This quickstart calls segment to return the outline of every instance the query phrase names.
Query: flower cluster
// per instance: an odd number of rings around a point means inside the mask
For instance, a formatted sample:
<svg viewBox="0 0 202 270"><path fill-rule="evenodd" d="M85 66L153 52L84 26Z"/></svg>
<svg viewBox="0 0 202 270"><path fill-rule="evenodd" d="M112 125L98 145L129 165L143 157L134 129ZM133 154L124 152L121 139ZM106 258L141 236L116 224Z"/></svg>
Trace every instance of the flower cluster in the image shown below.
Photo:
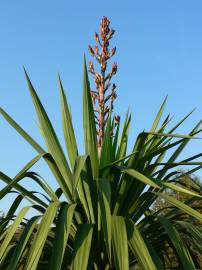
<svg viewBox="0 0 202 270"><path fill-rule="evenodd" d="M113 77L117 72L117 64L115 61L112 65L111 70L107 73L107 62L115 55L116 51L116 47L109 49L109 41L113 36L116 30L110 29L110 22L107 17L103 17L100 24L99 35L96 31L94 37L97 44L93 47L89 45L89 51L91 55L95 58L98 63L100 71L96 72L94 65L92 61L89 62L89 71L93 76L95 84L95 90L91 90L91 94L93 102L96 121L97 126L98 142L98 147L102 148L103 142L105 125L110 114L113 110L114 101L117 97L116 90L116 85L111 83ZM119 123L121 117L117 116L115 118L115 126Z"/></svg>

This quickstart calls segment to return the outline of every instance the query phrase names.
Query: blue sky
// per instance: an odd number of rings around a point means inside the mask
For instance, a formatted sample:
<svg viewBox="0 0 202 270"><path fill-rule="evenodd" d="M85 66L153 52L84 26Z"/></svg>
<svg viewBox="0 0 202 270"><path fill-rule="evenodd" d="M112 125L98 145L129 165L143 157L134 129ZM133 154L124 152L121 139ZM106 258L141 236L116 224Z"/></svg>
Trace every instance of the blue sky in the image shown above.
<svg viewBox="0 0 202 270"><path fill-rule="evenodd" d="M149 129L156 112L167 94L169 95L166 111L172 113L174 123L196 107L197 109L193 115L178 132L187 133L202 116L202 19L201 15L202 1L175 0L159 1L155 0L139 1L105 1L66 1L60 0L56 1L44 0L27 1L21 0L17 1L1 0L0 6L0 105L42 144L43 142L38 131L36 118L23 73L22 66L26 67L31 79L57 130L60 138L62 139L57 82L57 72L60 72L70 103L81 153L83 152L82 129L82 78L83 54L87 53L87 59L90 59L87 49L88 44L94 44L93 35L98 28L100 19L104 15L110 17L111 25L117 31L111 45L117 45L117 53L115 59L118 63L118 72L115 79L117 85L118 97L116 104L116 111L123 117L129 107L132 113L133 119L131 131L131 145L136 134L144 129ZM1 118L0 123L0 169L12 177L36 154L32 148ZM200 152L202 145L201 140L190 144L183 156L184 157ZM36 168L53 184L52 177L41 162Z"/></svg>

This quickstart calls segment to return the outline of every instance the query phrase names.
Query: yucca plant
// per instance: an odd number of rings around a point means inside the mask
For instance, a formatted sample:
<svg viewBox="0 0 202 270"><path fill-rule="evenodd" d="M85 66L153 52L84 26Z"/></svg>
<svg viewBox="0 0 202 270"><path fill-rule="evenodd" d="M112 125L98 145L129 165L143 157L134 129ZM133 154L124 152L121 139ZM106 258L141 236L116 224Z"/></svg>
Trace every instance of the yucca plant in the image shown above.
<svg viewBox="0 0 202 270"><path fill-rule="evenodd" d="M201 168L202 163L198 161L202 153L181 160L180 155L190 140L199 138L201 120L187 135L180 135L175 133L176 129L189 117L191 112L172 128L168 128L171 119L169 115L161 122L166 99L160 108L150 130L141 132L137 137L131 152L127 148L131 116L127 113L120 133L120 117L113 115L113 103L116 96L114 84L109 95L111 81L117 70L117 64L113 64L111 71L107 74L107 60L115 54L116 48L109 52L109 42L115 31L109 28L110 24L108 19L104 17L101 22L99 34L95 34L96 41L100 47L90 48L91 54L95 56L101 69L100 73L96 73L91 61L89 68L95 79L96 90L91 91L86 63L84 58L83 91L83 114L85 155L80 155L78 149L73 126L72 118L61 79L58 79L61 104L61 117L68 158L62 148L52 124L25 70L29 89L37 114L41 133L46 145L46 150L41 146L8 114L1 108L0 113L7 121L38 153L32 160L27 163L15 177L11 178L1 171L0 178L6 185L0 192L1 199L15 191L16 197L5 216L0 221L0 269L20 269L32 270L37 269L48 269L52 270L67 269L83 270L88 269L142 269L149 270L166 268L166 258L169 248L173 250L177 257L179 269L197 269L192 252L193 248L200 252L202 244L201 213L192 207L194 200L201 199L200 192L186 188L178 183L178 167L186 166L193 167L188 173L195 172ZM42 177L31 169L40 159L44 160L50 169L58 183L58 189L54 190ZM152 206L155 200L160 197L170 204L170 210L164 215L159 211L154 213ZM164 189L172 189L178 192L186 193L192 196L186 203L166 194ZM26 178L38 184L43 191L42 197L36 190L32 191L26 189L20 182ZM27 219L27 213L33 208L39 212ZM184 234L190 237L192 248L184 241ZM28 206L20 207L22 201L26 202ZM198 221L197 225L192 221Z"/></svg>

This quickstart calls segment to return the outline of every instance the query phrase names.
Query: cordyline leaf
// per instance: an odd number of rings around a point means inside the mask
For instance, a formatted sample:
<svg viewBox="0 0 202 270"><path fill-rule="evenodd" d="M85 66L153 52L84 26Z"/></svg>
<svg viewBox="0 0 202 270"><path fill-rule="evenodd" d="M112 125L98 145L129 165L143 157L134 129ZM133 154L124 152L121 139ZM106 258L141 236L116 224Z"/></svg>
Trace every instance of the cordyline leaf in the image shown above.
<svg viewBox="0 0 202 270"><path fill-rule="evenodd" d="M122 132L117 152L116 157L117 160L123 158L126 154L128 139L128 135L130 126L131 118L131 114L127 113L125 119Z"/></svg>
<svg viewBox="0 0 202 270"><path fill-rule="evenodd" d="M157 269L150 254L144 241L136 225L131 220L127 220L126 222L128 238L129 245L133 253L137 259L139 264L143 270L157 270Z"/></svg>
<svg viewBox="0 0 202 270"><path fill-rule="evenodd" d="M93 231L93 225L91 224L80 224L79 226L78 224L78 229L76 235L76 240L75 238L73 253L72 270L86 270L88 266L89 257L91 248L91 243Z"/></svg>
<svg viewBox="0 0 202 270"><path fill-rule="evenodd" d="M61 106L62 120L63 130L66 146L68 154L72 169L74 168L74 164L76 159L78 155L78 152L76 140L73 126L72 119L67 100L62 84L60 77L60 75L58 79L59 83L60 97Z"/></svg>
<svg viewBox="0 0 202 270"><path fill-rule="evenodd" d="M201 137L194 137L189 135L173 134L160 133L150 132L146 132L147 134L152 135L163 137L179 138L186 139L202 139Z"/></svg>
<svg viewBox="0 0 202 270"><path fill-rule="evenodd" d="M158 218L161 223L165 229L168 235L176 250L178 254L185 270L190 270L195 269L195 267L192 260L190 256L187 248L180 236L180 235L176 229L172 225L169 221L169 220L163 217L159 216Z"/></svg>
<svg viewBox="0 0 202 270"><path fill-rule="evenodd" d="M49 205L44 214L40 224L38 226L38 230L35 237L30 249L28 257L25 265L25 269L34 270L36 269L45 243L49 232L51 230L51 226L56 215L59 204L58 202L54 202Z"/></svg>
<svg viewBox="0 0 202 270"><path fill-rule="evenodd" d="M21 179L24 177L25 172L31 168L32 166L36 164L41 157L41 155L38 155L35 157L25 165L23 169L17 174L11 182L0 191L0 199L2 199L5 195L8 191L9 192L12 187L15 187L16 183Z"/></svg>
<svg viewBox="0 0 202 270"><path fill-rule="evenodd" d="M127 155L124 157L111 163L106 165L106 166L100 168L100 171L104 171L103 170L111 167L118 164L122 161L124 161L134 156L137 152L137 151L132 153L128 155Z"/></svg>
<svg viewBox="0 0 202 270"><path fill-rule="evenodd" d="M77 188L81 173L84 168L86 161L86 159L89 157L86 155L82 155L84 156L78 156L76 160L76 163L75 170L73 175L74 183L73 193L74 195Z"/></svg>
<svg viewBox="0 0 202 270"><path fill-rule="evenodd" d="M111 162L112 158L112 156L115 156L115 153L111 152L113 151L112 144L112 134L111 134L113 127L111 121L111 114L110 114L107 121L105 132L104 140L101 152L100 161L100 168L104 167Z"/></svg>
<svg viewBox="0 0 202 270"><path fill-rule="evenodd" d="M178 192L181 192L189 195L198 197L202 198L202 196L194 192L188 190L178 185L171 183L166 182L162 182L162 185L166 187L167 188L169 188Z"/></svg>
<svg viewBox="0 0 202 270"><path fill-rule="evenodd" d="M17 266L22 255L24 250L25 249L29 239L38 222L40 217L39 216L35 216L31 218L26 225L23 231L19 241L16 247L9 263L8 269L6 270L10 270L17 269Z"/></svg>
<svg viewBox="0 0 202 270"><path fill-rule="evenodd" d="M19 213L17 215L14 221L9 227L7 231L7 232L6 236L4 240L1 244L0 249L0 263L5 252L8 247L10 242L12 239L22 220L30 208L32 206L28 206L21 209Z"/></svg>
<svg viewBox="0 0 202 270"><path fill-rule="evenodd" d="M120 124L120 120L117 124L116 131L114 137L113 144L112 148L113 146L113 151L112 151L114 155L113 158L113 160L115 160L117 148L119 134Z"/></svg>
<svg viewBox="0 0 202 270"><path fill-rule="evenodd" d="M71 199L72 183L72 177L70 169L61 146L55 132L46 112L28 76L25 70L25 73L28 85L33 102L36 110L40 125L41 130L43 133L43 137L50 153L53 157L61 173L65 180L65 184L66 184L63 188L65 189L65 193L68 194L69 199Z"/></svg>
<svg viewBox="0 0 202 270"><path fill-rule="evenodd" d="M32 172L26 172L25 175L25 177L28 177L34 180L47 194L50 197L52 201L59 201L58 198L55 193L51 188L50 186L45 179L41 177L41 176L36 173Z"/></svg>
<svg viewBox="0 0 202 270"><path fill-rule="evenodd" d="M202 229L200 232L200 225L198 226L190 224L192 223L181 221L176 221L176 223L181 225L182 226L188 231L189 231L191 235L195 238L199 245L201 249L201 253L202 251Z"/></svg>
<svg viewBox="0 0 202 270"><path fill-rule="evenodd" d="M89 210L90 221L93 225L95 222L95 221L97 210L97 192L96 181L94 181L93 176L93 170L91 166L91 161L89 157L87 157L84 168L83 169L81 173L80 182L79 180L78 186L78 188L80 183L84 192L87 204L87 206ZM80 188L79 191L80 193Z"/></svg>
<svg viewBox="0 0 202 270"><path fill-rule="evenodd" d="M201 122L200 120L198 124L197 122L197 124L189 134L189 136L182 141L178 147L171 156L168 160L168 164L171 163L173 163L179 156L190 140L191 139L196 138L192 136L196 135L195 134L200 132L202 130L199 130L200 124L201 126ZM158 176L160 178L161 178L165 175L166 171L165 169L164 171L160 172ZM164 168L164 169L169 167L169 165L165 165Z"/></svg>
<svg viewBox="0 0 202 270"><path fill-rule="evenodd" d="M25 196L30 199L46 207L46 204L39 198L20 185L16 183L12 186L17 190L24 196ZM6 184L10 185L10 184L12 181L13 180L2 172L0 170L0 179L3 180Z"/></svg>
<svg viewBox="0 0 202 270"><path fill-rule="evenodd" d="M127 175L123 175L123 179L121 179L119 186L119 194L121 194L121 198L117 201L115 206L114 213L118 213L122 208L125 208L125 202L126 200L129 201L128 196L128 194L130 190L134 190L133 187L134 185L137 189L137 182L133 180L134 181L130 181L131 178L132 180L132 176ZM134 154L133 156L129 158L128 167L131 168L135 169L138 168L138 164L140 156L142 155L142 151L144 150L144 145L148 134L147 134L143 132L138 135L137 139L133 148L133 152ZM142 184L139 182L138 180L138 184ZM133 195L133 200L134 198L134 193Z"/></svg>
<svg viewBox="0 0 202 270"><path fill-rule="evenodd" d="M16 123L3 109L4 108L0 108L0 112L7 122L22 136L26 141L30 143L35 150L40 154L43 154L47 152L32 138L32 137Z"/></svg>
<svg viewBox="0 0 202 270"><path fill-rule="evenodd" d="M144 184L149 185L155 188L159 188L161 187L157 184L161 184L159 183L153 179L151 179L147 177L141 173L135 170L128 168L122 167L118 167L118 166L116 167L125 173L131 176L139 181L143 182Z"/></svg>
<svg viewBox="0 0 202 270"><path fill-rule="evenodd" d="M75 200L76 196L76 192L78 189L79 198L86 214L89 222L91 218L90 216L90 213L87 200L85 193L87 188L86 189L86 184L82 181L81 180L81 174L84 169L85 169L85 165L87 158L90 158L86 155L82 156L78 156L75 162L74 172L73 177L74 181L73 190L73 197Z"/></svg>
<svg viewBox="0 0 202 270"><path fill-rule="evenodd" d="M149 140L148 139L146 144L147 146L147 151L152 151L150 150L156 147L159 146L161 139L160 137L151 135L151 138ZM165 129L171 120L170 115L169 113L168 115L163 122L161 126L157 131L156 129L156 132L161 134L164 133Z"/></svg>
<svg viewBox="0 0 202 270"><path fill-rule="evenodd" d="M84 65L83 86L83 114L84 136L85 148L86 154L90 156L91 161L92 165L93 173L94 178L97 178L98 174L98 165L99 167L98 161L97 140L96 128L95 123L95 119L93 107L92 100L90 92L90 87L88 77L86 62L85 57L84 59Z"/></svg>
<svg viewBox="0 0 202 270"><path fill-rule="evenodd" d="M151 159L160 154L168 152L168 150L173 148L178 145L179 145L180 149L182 144L184 147L184 143L186 143L191 139L197 138L196 137L192 137L200 132L200 129L192 134L192 136L182 136L185 137L172 143L165 144L165 145L158 148L156 148L144 156L142 158L142 163L143 161L145 162L149 160L153 160ZM169 162L172 162L171 158L170 160L169 158ZM175 152L177 151L178 153L178 148ZM176 154L174 152L174 154L172 156ZM182 151L182 150L183 149L179 150ZM159 177L161 177L160 175ZM178 154L179 156L179 153Z"/></svg>
<svg viewBox="0 0 202 270"><path fill-rule="evenodd" d="M163 113L166 103L167 99L167 95L163 102L159 110L153 123L151 129L149 133L150 133L150 134L147 139L148 141L152 136L153 135L152 132L153 134L156 130L159 123L161 119L161 117Z"/></svg>
<svg viewBox="0 0 202 270"><path fill-rule="evenodd" d="M127 232L125 222L123 217L119 216L113 216L112 219L112 241L114 257L115 262L115 266L117 270L129 270L129 259L127 237Z"/></svg>
<svg viewBox="0 0 202 270"><path fill-rule="evenodd" d="M1 268L4 269L8 269L6 268L5 268L7 264L6 261L10 254L12 254L13 251L15 247L15 244L10 244L6 250L2 258Z"/></svg>
<svg viewBox="0 0 202 270"><path fill-rule="evenodd" d="M58 217L56 223L56 227L55 236L52 249L52 253L50 266L50 270L56 270L61 269L61 267L65 250L66 247L72 221L73 216L76 204L68 205L67 203L63 203L61 206Z"/></svg>
<svg viewBox="0 0 202 270"><path fill-rule="evenodd" d="M152 244L153 243L150 243L144 236L144 241L146 244L149 250L150 256L151 256L154 263L158 270L164 270L163 264L161 259L159 257L157 253Z"/></svg>
<svg viewBox="0 0 202 270"><path fill-rule="evenodd" d="M12 218L15 212L19 206L23 199L23 196L22 195L18 195L13 202L8 211L5 217L4 218L5 222L4 223L0 225L0 235L1 235L8 224Z"/></svg>
<svg viewBox="0 0 202 270"><path fill-rule="evenodd" d="M111 262L111 210L110 212L111 206L111 194L110 183L108 179L99 179L97 182L98 189L98 193L99 203L101 215L101 220L103 228L105 241L106 243L109 259Z"/></svg>
<svg viewBox="0 0 202 270"><path fill-rule="evenodd" d="M173 205L189 215L194 217L200 221L202 221L202 214L201 214L197 211L193 209L184 203L180 201L175 198L164 193L160 193L160 192L158 193L154 192L152 193L160 197L161 197L171 204L172 205Z"/></svg>
<svg viewBox="0 0 202 270"><path fill-rule="evenodd" d="M62 176L60 171L53 157L42 148L31 136L14 121L2 108L0 108L0 112L7 122L24 138L39 154L42 154L44 159L48 165L63 191L67 198L69 198L67 188L66 183L63 176ZM18 184L18 190L25 190L22 186L21 188ZM5 176L4 179L5 180L6 180Z"/></svg>
<svg viewBox="0 0 202 270"><path fill-rule="evenodd" d="M188 117L196 110L194 109L189 113L181 120L170 130L169 131L168 133L170 134L174 132Z"/></svg>

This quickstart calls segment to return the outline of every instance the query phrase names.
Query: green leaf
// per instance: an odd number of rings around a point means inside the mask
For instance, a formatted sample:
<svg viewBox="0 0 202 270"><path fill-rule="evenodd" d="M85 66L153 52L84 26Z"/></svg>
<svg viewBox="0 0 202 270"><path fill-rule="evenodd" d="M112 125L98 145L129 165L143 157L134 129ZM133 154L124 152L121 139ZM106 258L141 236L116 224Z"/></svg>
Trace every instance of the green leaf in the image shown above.
<svg viewBox="0 0 202 270"><path fill-rule="evenodd" d="M44 154L46 152L32 137L23 129L5 112L2 108L0 108L0 112L7 122L22 136L26 141L30 143L35 150L40 154Z"/></svg>
<svg viewBox="0 0 202 270"><path fill-rule="evenodd" d="M201 214L197 211L193 209L184 203L176 199L175 198L164 193L160 193L152 192L156 195L163 198L164 199L172 205L173 205L189 215L194 217L200 221L202 221L202 214Z"/></svg>
<svg viewBox="0 0 202 270"><path fill-rule="evenodd" d="M7 231L7 232L6 236L3 242L0 247L0 262L5 252L9 245L9 244L13 237L17 229L22 221L22 220L30 208L30 205L29 207L25 207L21 209L21 210L16 217L13 223L9 227Z"/></svg>
<svg viewBox="0 0 202 270"><path fill-rule="evenodd" d="M131 114L127 113L125 119L123 127L122 132L120 139L118 148L117 152L116 159L120 159L124 157L126 155L128 139L128 135L130 126L131 118Z"/></svg>
<svg viewBox="0 0 202 270"><path fill-rule="evenodd" d="M15 249L10 261L9 266L7 270L10 270L17 269L17 264L18 264L21 257L25 248L26 248L28 241L36 226L38 221L39 221L39 216L35 216L31 218L26 225L23 231L19 241Z"/></svg>
<svg viewBox="0 0 202 270"><path fill-rule="evenodd" d="M75 195L75 192L77 188L81 173L84 168L86 161L88 157L87 155L82 155L84 156L78 156L76 160L76 164L74 173L73 178L74 180L73 195Z"/></svg>
<svg viewBox="0 0 202 270"><path fill-rule="evenodd" d="M109 116L106 127L104 136L104 140L103 145L101 150L100 163L100 168L101 168L110 163L112 159L113 152L112 143L112 134L113 126L111 122L111 115L109 115Z"/></svg>
<svg viewBox="0 0 202 270"><path fill-rule="evenodd" d="M109 260L111 261L111 217L111 210L110 212L111 204L111 193L110 184L108 179L100 179L97 181L98 189L98 195L100 208L101 216L101 220L103 228L105 241L106 243Z"/></svg>
<svg viewBox="0 0 202 270"><path fill-rule="evenodd" d="M153 134L156 130L159 123L165 107L167 99L167 97L166 97L163 102L159 110L153 123L151 129L149 133L151 134L148 136L148 141L152 136L152 132Z"/></svg>
<svg viewBox="0 0 202 270"><path fill-rule="evenodd" d="M68 194L68 199L71 199L72 183L72 177L71 172L63 151L55 132L46 112L38 97L36 92L25 70L25 73L28 85L33 102L36 110L40 125L41 130L43 133L43 137L45 141L48 148L48 150L53 157L61 173L65 180L65 184L63 186L64 191L67 196Z"/></svg>
<svg viewBox="0 0 202 270"><path fill-rule="evenodd" d="M76 192L78 189L79 198L86 214L89 222L91 218L90 215L90 211L88 205L87 197L86 197L85 193L86 191L88 195L88 183L83 183L85 182L81 181L81 173L83 177L83 175L82 171L84 170L85 172L85 164L88 157L88 159L90 158L86 155L82 156L78 156L75 162L74 174L73 176L74 182L73 198L76 199ZM89 181L89 178L88 179ZM92 182L92 179L91 180ZM90 208L91 210L91 207Z"/></svg>
<svg viewBox="0 0 202 270"><path fill-rule="evenodd" d="M49 205L45 213L44 214L40 224L39 225L38 230L35 237L30 249L29 253L25 266L25 268L31 270L35 270L37 267L41 254L49 232L51 230L51 226L56 215L59 203L58 202L54 202Z"/></svg>
<svg viewBox="0 0 202 270"><path fill-rule="evenodd" d="M98 165L99 167L98 161L97 140L96 128L95 123L95 119L92 101L90 91L90 85L89 83L85 57L84 60L84 65L83 86L83 122L84 128L83 126L84 134L84 138L86 154L91 156L90 157L92 165L93 173L94 178L97 178L98 174Z"/></svg>
<svg viewBox="0 0 202 270"><path fill-rule="evenodd" d="M195 138L197 137L193 137L196 132L200 132L199 128L201 124L201 121L199 121L199 122L189 134L188 136L184 136L185 139L182 141L178 147L171 156L168 160L167 162L168 164L174 162L179 156L186 146L190 140L191 139ZM165 165L164 167L164 171L162 170L163 171L159 173L158 177L161 178L165 175L166 171L166 167L167 168L169 167L169 165Z"/></svg>
<svg viewBox="0 0 202 270"><path fill-rule="evenodd" d="M85 195L85 197L89 211L90 219L89 221L93 224L95 223L95 221L97 210L97 190L96 181L94 181L90 158L88 157L86 160L85 165L81 173L80 182L79 180L78 187L81 185ZM79 193L80 191L81 189L79 189Z"/></svg>
<svg viewBox="0 0 202 270"><path fill-rule="evenodd" d="M115 266L117 270L129 270L129 260L128 247L128 243L126 227L125 222L123 217L119 216L113 216L112 219L112 241L114 257L115 262Z"/></svg>
<svg viewBox="0 0 202 270"><path fill-rule="evenodd" d="M112 145L113 149L113 154L114 152L113 160L115 160L116 153L117 149L118 142L119 132L120 126L120 122L118 122L117 125L115 133L113 143L113 147Z"/></svg>
<svg viewBox="0 0 202 270"><path fill-rule="evenodd" d="M141 173L133 169L122 167L118 167L118 166L116 167L125 173L131 176L137 180L142 182L147 185L149 185L155 188L159 188L161 187L157 184L160 184L160 181L159 183L153 179L151 179L147 177Z"/></svg>
<svg viewBox="0 0 202 270"><path fill-rule="evenodd" d="M69 205L65 203L64 202L61 206L59 214L56 223L56 227L55 236L52 249L52 253L50 266L50 270L56 270L61 269L61 267L65 250L66 247L71 225L76 204Z"/></svg>
<svg viewBox="0 0 202 270"><path fill-rule="evenodd" d="M93 231L93 225L91 224L80 224L82 225L78 225L78 229L76 235L73 252L72 270L86 270L88 266L89 257L91 248L91 243Z"/></svg>
<svg viewBox="0 0 202 270"><path fill-rule="evenodd" d="M168 219L159 216L158 218L161 223L165 229L178 254L180 258L184 268L183 269L187 270L191 270L195 269L195 267L189 255L187 248L176 229L172 225L169 221Z"/></svg>
<svg viewBox="0 0 202 270"><path fill-rule="evenodd" d="M55 193L50 186L46 180L36 173L32 172L27 172L26 174L25 172L25 177L28 177L34 180L47 194L51 199L53 201L59 201L58 198Z"/></svg>
<svg viewBox="0 0 202 270"><path fill-rule="evenodd" d="M169 188L178 192L184 193L190 195L202 198L202 196L194 192L188 190L178 185L171 183L166 182L162 182L162 185L166 187L167 188Z"/></svg>
<svg viewBox="0 0 202 270"><path fill-rule="evenodd" d="M132 153L128 155L127 155L124 157L111 163L107 164L106 165L106 166L100 168L100 171L102 171L115 165L119 165L118 164L122 162L120 161L124 161L130 158L136 154L137 152L137 151Z"/></svg>
<svg viewBox="0 0 202 270"><path fill-rule="evenodd" d="M199 245L201 249L201 253L202 251L202 231L200 231L200 225L198 226L190 224L192 223L181 221L176 221L176 223L181 225L182 226L195 238Z"/></svg>
<svg viewBox="0 0 202 270"><path fill-rule="evenodd" d="M46 206L46 205L41 199L36 196L20 185L18 184L14 184L13 187L20 192L23 196L27 196L30 199L40 204L41 205ZM0 179L4 181L5 183L9 185L12 181L12 179L6 175L4 173L0 171Z"/></svg>
<svg viewBox="0 0 202 270"><path fill-rule="evenodd" d="M73 126L72 119L67 100L62 84L60 77L59 75L59 82L60 96L61 106L62 120L63 130L66 146L68 154L72 169L74 168L74 164L76 159L78 155L78 152L76 140Z"/></svg>
<svg viewBox="0 0 202 270"><path fill-rule="evenodd" d="M157 269L150 254L144 241L137 227L132 221L133 220L128 220L126 223L127 225L128 241L131 249L133 253L137 259L141 268L141 269L146 270L157 270Z"/></svg>
<svg viewBox="0 0 202 270"><path fill-rule="evenodd" d="M42 148L31 136L14 121L2 108L0 108L0 112L8 123L28 142L39 154L43 155L44 160L45 160L59 184L67 198L69 197L68 195L68 191L65 190L67 189L66 184L64 178L61 174L61 173L53 157ZM16 189L17 189L22 192L26 192L26 189L18 185L16 185ZM2 175L3 180L7 183L9 179L1 172L0 173L0 178ZM35 201L37 200L36 198Z"/></svg>
<svg viewBox="0 0 202 270"><path fill-rule="evenodd" d="M8 224L12 218L16 210L19 206L23 199L23 196L22 195L18 195L13 202L8 211L5 217L4 218L5 222L4 223L0 225L0 235L1 235Z"/></svg>
<svg viewBox="0 0 202 270"><path fill-rule="evenodd" d="M15 185L19 180L23 178L26 171L30 169L33 165L35 165L37 161L41 158L41 155L38 155L35 157L25 165L21 171L17 174L11 182L0 191L0 199L2 199L5 195L6 194L9 192L12 187L15 187Z"/></svg>

